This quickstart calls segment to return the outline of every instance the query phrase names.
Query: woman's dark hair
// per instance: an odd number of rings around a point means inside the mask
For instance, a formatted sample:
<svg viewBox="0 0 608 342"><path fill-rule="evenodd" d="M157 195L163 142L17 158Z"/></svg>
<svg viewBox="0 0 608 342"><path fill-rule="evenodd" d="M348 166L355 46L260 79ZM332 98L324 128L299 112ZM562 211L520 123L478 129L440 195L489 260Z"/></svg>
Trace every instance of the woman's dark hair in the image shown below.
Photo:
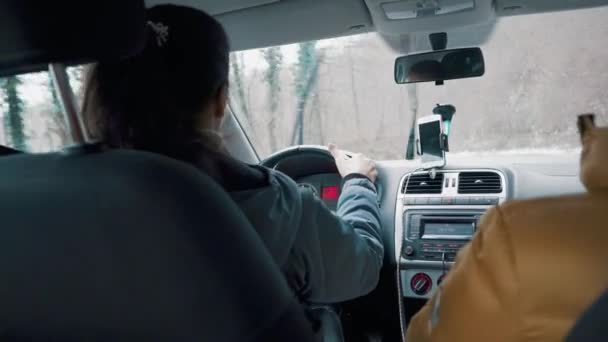
<svg viewBox="0 0 608 342"><path fill-rule="evenodd" d="M112 147L127 147L172 155L172 149L197 138L199 116L205 106L215 98L228 81L229 63L229 44L227 36L220 23L204 12L191 8L172 5L160 5L147 10L148 36L144 49L136 55L117 62L100 62L89 67L84 97L83 113L86 126L91 136L102 141Z"/></svg>

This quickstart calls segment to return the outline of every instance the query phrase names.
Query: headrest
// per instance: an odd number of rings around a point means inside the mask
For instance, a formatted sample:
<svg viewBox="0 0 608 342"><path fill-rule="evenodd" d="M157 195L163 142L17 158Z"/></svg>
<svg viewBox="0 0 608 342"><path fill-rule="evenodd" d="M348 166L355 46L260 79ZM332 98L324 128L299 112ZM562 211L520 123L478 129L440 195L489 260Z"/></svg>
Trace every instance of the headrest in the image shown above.
<svg viewBox="0 0 608 342"><path fill-rule="evenodd" d="M46 69L48 63L82 64L95 61L117 59L134 54L143 47L145 40L145 5L143 0L114 0L80 1L56 0L49 1L31 0L1 0L0 5L0 77L10 75Z"/></svg>
<svg viewBox="0 0 608 342"><path fill-rule="evenodd" d="M608 127L596 127L593 119L593 115L580 115L578 124L583 146L581 156L581 180L589 192L608 191Z"/></svg>

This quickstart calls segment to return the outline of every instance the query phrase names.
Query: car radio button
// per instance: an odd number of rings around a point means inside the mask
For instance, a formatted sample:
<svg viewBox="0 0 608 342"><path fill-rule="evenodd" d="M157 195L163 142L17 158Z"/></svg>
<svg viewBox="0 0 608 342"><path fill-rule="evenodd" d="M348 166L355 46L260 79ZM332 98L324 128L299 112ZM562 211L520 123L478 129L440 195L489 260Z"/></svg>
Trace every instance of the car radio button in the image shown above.
<svg viewBox="0 0 608 342"><path fill-rule="evenodd" d="M414 249L413 247L408 245L407 247L406 245L405 251L404 251L407 256L412 256L414 253Z"/></svg>
<svg viewBox="0 0 608 342"><path fill-rule="evenodd" d="M486 205L491 205L492 203L492 198L490 197L480 197L479 199L478 197L479 204Z"/></svg>
<svg viewBox="0 0 608 342"><path fill-rule="evenodd" d="M483 198L479 197L471 197L470 200L470 204L473 205L483 205L484 203L484 202Z"/></svg>
<svg viewBox="0 0 608 342"><path fill-rule="evenodd" d="M444 205L453 205L454 203L454 198L450 197L446 197L441 199L441 204Z"/></svg>
<svg viewBox="0 0 608 342"><path fill-rule="evenodd" d="M418 205L427 205L429 201L429 198L425 197L415 198L415 204Z"/></svg>
<svg viewBox="0 0 608 342"><path fill-rule="evenodd" d="M467 197L459 197L454 199L454 204L459 205L469 205L470 203L470 199Z"/></svg>
<svg viewBox="0 0 608 342"><path fill-rule="evenodd" d="M429 200L428 204L431 205L440 205L441 203L441 198L437 197L433 197L435 198L429 198Z"/></svg>
<svg viewBox="0 0 608 342"><path fill-rule="evenodd" d="M412 277L410 282L410 286L413 292L418 295L422 296L428 293L431 289L433 285L433 282L430 276L425 273L420 272L416 274Z"/></svg>
<svg viewBox="0 0 608 342"><path fill-rule="evenodd" d="M435 250L431 250L430 252L425 253L422 254L422 258L428 260L441 260L441 253L439 253ZM424 252L424 250L422 251Z"/></svg>
<svg viewBox="0 0 608 342"><path fill-rule="evenodd" d="M488 197L487 200L488 204L491 205L497 205L499 202L499 198L497 197Z"/></svg>

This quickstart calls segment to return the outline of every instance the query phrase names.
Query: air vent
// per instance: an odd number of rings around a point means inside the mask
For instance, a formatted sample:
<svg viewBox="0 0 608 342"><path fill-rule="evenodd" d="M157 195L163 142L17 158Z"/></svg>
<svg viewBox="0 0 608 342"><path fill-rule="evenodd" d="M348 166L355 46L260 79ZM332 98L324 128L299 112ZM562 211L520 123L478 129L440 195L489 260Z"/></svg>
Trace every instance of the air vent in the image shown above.
<svg viewBox="0 0 608 342"><path fill-rule="evenodd" d="M494 172L462 172L459 174L458 189L458 194L477 194L502 193L502 184L500 175Z"/></svg>
<svg viewBox="0 0 608 342"><path fill-rule="evenodd" d="M428 173L423 174L417 174L412 176L408 183L409 176L404 180L402 188L400 193L415 194L440 194L442 191L442 185L444 177L444 173L438 173L434 179L431 179ZM407 184L407 190L404 188Z"/></svg>

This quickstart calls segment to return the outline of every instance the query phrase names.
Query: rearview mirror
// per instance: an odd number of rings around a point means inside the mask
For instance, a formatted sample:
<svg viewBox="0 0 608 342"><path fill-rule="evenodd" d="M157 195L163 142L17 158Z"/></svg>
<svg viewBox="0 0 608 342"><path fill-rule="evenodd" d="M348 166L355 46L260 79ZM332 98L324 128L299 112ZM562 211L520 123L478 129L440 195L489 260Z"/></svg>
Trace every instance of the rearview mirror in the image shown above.
<svg viewBox="0 0 608 342"><path fill-rule="evenodd" d="M461 49L441 50L418 54L413 54L400 57L395 60L395 81L399 84L449 80L483 76L485 69L483 54L480 48L463 48Z"/></svg>

